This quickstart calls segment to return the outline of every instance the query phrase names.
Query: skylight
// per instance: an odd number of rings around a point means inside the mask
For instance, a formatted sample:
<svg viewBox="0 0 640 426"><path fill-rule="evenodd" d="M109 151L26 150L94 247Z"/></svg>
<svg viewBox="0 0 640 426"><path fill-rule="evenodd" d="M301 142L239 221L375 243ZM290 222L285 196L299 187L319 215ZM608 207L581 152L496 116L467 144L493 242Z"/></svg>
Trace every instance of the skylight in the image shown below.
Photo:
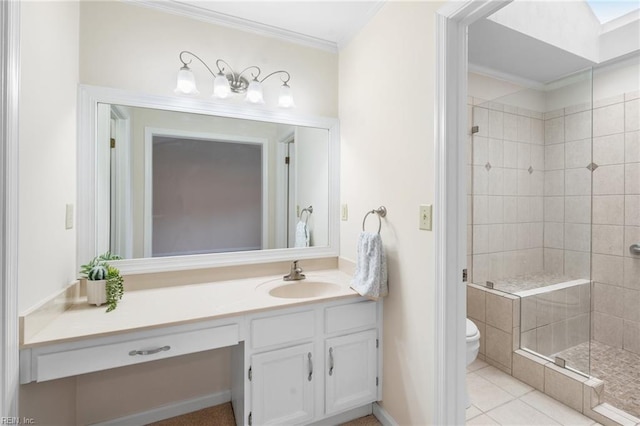
<svg viewBox="0 0 640 426"><path fill-rule="evenodd" d="M640 9L640 0L586 0L586 1L602 25L603 24L627 14L632 11Z"/></svg>

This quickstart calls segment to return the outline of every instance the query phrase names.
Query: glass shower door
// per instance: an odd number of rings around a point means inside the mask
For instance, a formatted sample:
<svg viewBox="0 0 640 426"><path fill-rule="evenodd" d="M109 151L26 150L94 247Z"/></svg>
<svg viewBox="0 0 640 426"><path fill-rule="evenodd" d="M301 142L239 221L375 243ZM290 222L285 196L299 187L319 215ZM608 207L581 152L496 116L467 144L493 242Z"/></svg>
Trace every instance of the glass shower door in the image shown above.
<svg viewBox="0 0 640 426"><path fill-rule="evenodd" d="M589 343L591 316L591 189L592 185L591 130L591 71L589 70L543 87L525 89L488 101L473 100L470 160L470 236L469 247L472 282L520 298L520 347L589 375Z"/></svg>

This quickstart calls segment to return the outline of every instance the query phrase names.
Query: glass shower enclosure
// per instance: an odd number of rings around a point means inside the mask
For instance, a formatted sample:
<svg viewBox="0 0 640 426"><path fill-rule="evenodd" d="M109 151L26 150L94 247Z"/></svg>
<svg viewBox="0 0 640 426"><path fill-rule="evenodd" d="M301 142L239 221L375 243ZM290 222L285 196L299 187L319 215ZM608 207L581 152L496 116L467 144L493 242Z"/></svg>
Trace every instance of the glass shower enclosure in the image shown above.
<svg viewBox="0 0 640 426"><path fill-rule="evenodd" d="M512 295L520 299L519 347L586 376L594 376L605 381L605 400L614 406L640 417L640 255L632 249L640 240L640 100L637 91L625 91L616 78L626 66L637 67L640 60L636 58L630 62L605 69L590 69L544 86L529 88L488 100L472 98L469 158L469 218L468 267L472 283Z"/></svg>

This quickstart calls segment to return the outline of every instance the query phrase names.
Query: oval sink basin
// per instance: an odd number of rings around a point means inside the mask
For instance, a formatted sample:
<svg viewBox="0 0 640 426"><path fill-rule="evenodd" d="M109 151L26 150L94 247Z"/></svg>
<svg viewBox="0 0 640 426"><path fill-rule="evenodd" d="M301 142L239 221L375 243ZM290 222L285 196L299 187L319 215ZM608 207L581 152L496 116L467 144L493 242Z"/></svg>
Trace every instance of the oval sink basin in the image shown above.
<svg viewBox="0 0 640 426"><path fill-rule="evenodd" d="M269 294L274 297L281 298L309 298L325 296L329 296L338 292L341 288L340 286L332 283L313 281L298 281L276 287L269 291Z"/></svg>

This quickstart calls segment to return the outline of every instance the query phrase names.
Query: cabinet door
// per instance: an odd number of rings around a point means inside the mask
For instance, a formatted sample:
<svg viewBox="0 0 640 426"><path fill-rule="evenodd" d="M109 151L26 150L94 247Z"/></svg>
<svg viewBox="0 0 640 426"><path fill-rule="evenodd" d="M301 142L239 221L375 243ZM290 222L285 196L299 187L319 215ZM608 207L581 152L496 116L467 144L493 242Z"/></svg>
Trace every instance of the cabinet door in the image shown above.
<svg viewBox="0 0 640 426"><path fill-rule="evenodd" d="M331 414L372 402L377 399L377 350L376 345L377 333L376 329L334 338L327 339L325 345L326 369L326 387L325 391L326 405L326 414Z"/></svg>
<svg viewBox="0 0 640 426"><path fill-rule="evenodd" d="M252 376L251 381L252 403L252 425L288 425L308 422L314 418L314 397L313 344L309 343L288 348L258 354L251 357Z"/></svg>

